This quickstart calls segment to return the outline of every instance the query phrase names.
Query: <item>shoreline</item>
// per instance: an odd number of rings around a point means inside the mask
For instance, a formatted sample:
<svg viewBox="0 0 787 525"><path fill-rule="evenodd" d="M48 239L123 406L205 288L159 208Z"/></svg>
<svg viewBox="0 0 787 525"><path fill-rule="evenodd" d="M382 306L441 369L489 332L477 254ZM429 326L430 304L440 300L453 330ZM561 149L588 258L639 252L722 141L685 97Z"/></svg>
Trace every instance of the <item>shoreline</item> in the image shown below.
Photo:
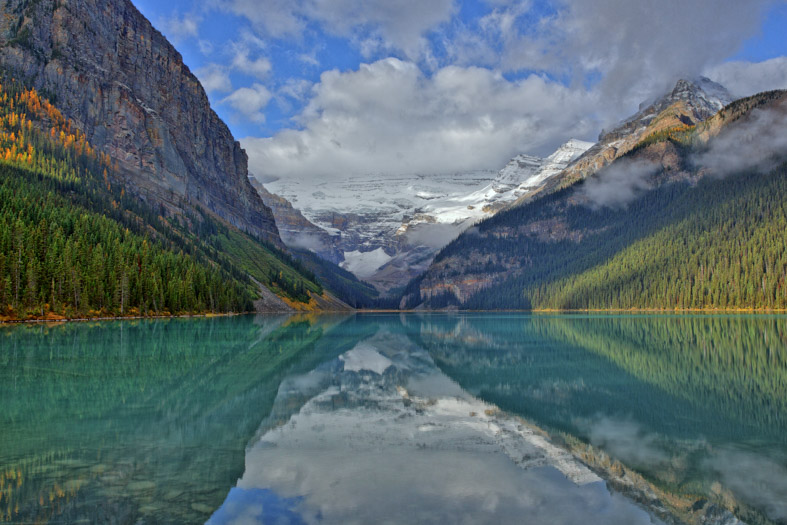
<svg viewBox="0 0 787 525"><path fill-rule="evenodd" d="M692 313L705 314L732 314L739 313L762 314L782 314L787 313L787 308L782 309L766 308L731 308L725 309L713 308L679 309L640 308L622 309L527 309L469 310L449 309L423 310L411 309L407 310L391 309L355 309L356 313L516 313L549 314L592 313L625 313L638 314L647 313L680 314Z"/></svg>
<svg viewBox="0 0 787 525"><path fill-rule="evenodd" d="M252 314L256 312L231 312L217 313L209 312L211 313L191 314L149 315L123 316L76 317L39 318L19 319L14 319L10 320L4 319L0 320L0 326L7 325L36 324L52 324L76 322L105 321L137 320L156 319L195 318L224 317L228 317Z"/></svg>
<svg viewBox="0 0 787 525"><path fill-rule="evenodd" d="M535 309L528 310L520 309L492 310L417 310L379 309L357 309L341 313L378 314L446 314L469 313L512 313L545 314L662 314L668 315L695 314L717 315L736 314L770 315L779 314L787 314L787 309L767 309L747 308L725 309L655 309L643 308L639 309ZM194 314L148 315L122 316L74 317L66 317L14 319L0 319L0 325L44 324L78 322L160 319L226 317L245 315L280 315L290 313L294 315L302 312L258 312L251 311L247 312L213 312ZM317 315L324 314L336 314L337 310L316 310L308 313Z"/></svg>

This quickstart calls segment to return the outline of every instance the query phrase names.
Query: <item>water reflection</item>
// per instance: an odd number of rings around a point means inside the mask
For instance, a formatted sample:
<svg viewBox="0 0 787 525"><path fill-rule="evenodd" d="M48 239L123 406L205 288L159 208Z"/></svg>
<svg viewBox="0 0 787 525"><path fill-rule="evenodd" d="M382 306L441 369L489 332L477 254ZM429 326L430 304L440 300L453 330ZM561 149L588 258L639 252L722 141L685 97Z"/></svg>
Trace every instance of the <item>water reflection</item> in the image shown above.
<svg viewBox="0 0 787 525"><path fill-rule="evenodd" d="M611 494L602 481L575 459L514 418L500 413L496 408L469 395L437 369L428 353L410 339L397 319L378 320L378 332L314 371L282 381L270 419L284 423L263 422L261 434L247 451L244 474L209 523L411 523L517 523L525 519L529 523L653 523L649 514L617 494Z"/></svg>
<svg viewBox="0 0 787 525"><path fill-rule="evenodd" d="M316 363L347 350L346 336L334 334L342 319L323 317L317 319L240 317L215 319L121 322L5 328L0 331L0 428L0 521L123 523L142 521L179 523L204 521L220 504L243 470L244 449L273 402L280 379L289 373L312 369Z"/></svg>
<svg viewBox="0 0 787 525"><path fill-rule="evenodd" d="M577 436L654 481L667 494L695 494L719 507L732 509L747 522L787 521L787 327L785 316L469 316L425 317L418 332L418 341L428 350L442 370L470 392L549 429ZM585 453L580 445L573 446L576 452ZM696 518L690 511L683 517Z"/></svg>
<svg viewBox="0 0 787 525"><path fill-rule="evenodd" d="M0 521L150 523L210 522L214 523L497 522L558 523L648 523L655 520L640 504L665 521L732 525L739 518L748 523L787 523L787 324L785 316L535 316L518 314L380 315L338 317L248 317L1 328L0 337Z"/></svg>

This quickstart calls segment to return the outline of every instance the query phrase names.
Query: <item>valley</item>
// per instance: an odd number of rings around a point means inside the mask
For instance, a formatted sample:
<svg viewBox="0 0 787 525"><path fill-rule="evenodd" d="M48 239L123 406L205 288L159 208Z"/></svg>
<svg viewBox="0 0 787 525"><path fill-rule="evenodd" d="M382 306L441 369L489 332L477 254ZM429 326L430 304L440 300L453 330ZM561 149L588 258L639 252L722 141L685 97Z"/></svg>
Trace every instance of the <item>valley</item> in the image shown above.
<svg viewBox="0 0 787 525"><path fill-rule="evenodd" d="M376 177L370 175L350 177L340 180L314 183L310 180L280 179L264 184L270 191L285 199L315 226L322 230L301 229L299 235L287 234L285 241L290 247L304 247L327 259L338 263L361 279L373 284L383 293L403 286L426 269L437 251L476 222L535 192L593 145L573 138L545 159L519 154L498 172L490 171L449 174L422 174ZM273 207L278 223L288 222L289 215Z"/></svg>
<svg viewBox="0 0 787 525"><path fill-rule="evenodd" d="M235 0L1 0L0 13L0 523L203 524L527 523L537 525L787 525L787 41L784 2L632 1L407 0L277 1Z"/></svg>

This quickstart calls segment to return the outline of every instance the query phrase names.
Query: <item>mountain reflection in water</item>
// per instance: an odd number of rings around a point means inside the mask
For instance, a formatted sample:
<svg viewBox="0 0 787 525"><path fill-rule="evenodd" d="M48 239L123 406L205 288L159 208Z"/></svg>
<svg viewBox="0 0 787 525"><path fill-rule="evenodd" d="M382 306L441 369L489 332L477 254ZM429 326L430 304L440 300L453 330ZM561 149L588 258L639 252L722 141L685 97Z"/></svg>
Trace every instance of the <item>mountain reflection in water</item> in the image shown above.
<svg viewBox="0 0 787 525"><path fill-rule="evenodd" d="M151 523L242 523L494 522L565 523L737 522L729 510L748 523L787 522L787 427L787 348L783 316L550 316L515 314L372 314L338 317L245 317L0 328L0 387L4 404L0 411L0 521Z"/></svg>

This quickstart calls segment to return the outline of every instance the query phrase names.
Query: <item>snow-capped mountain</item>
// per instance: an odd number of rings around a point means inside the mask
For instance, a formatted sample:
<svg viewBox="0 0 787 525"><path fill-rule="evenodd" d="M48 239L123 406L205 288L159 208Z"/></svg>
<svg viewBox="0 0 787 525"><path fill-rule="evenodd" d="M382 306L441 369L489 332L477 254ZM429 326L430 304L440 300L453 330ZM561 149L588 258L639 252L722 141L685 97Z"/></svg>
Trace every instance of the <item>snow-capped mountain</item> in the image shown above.
<svg viewBox="0 0 787 525"><path fill-rule="evenodd" d="M342 266L360 278L368 280L384 290L404 284L429 264L435 252L471 225L540 186L588 149L593 144L577 140L571 140L545 159L527 155L518 155L499 171L483 171L442 175L404 175L396 177L348 177L342 180L318 182L289 178L266 183L268 190L290 201L307 219L333 236L332 249L338 248L343 254Z"/></svg>
<svg viewBox="0 0 787 525"><path fill-rule="evenodd" d="M266 183L265 187L271 192L285 198L309 220L332 235L340 237L339 246L346 258L357 258L381 248L389 257L397 252L402 241L396 234L402 224L411 221L428 203L464 196L489 183L496 174L491 171L435 175L418 174L394 176L349 176L340 180L321 181L293 178L289 178ZM363 265L353 265L354 274L367 273L360 269ZM373 260L385 262L378 251Z"/></svg>
<svg viewBox="0 0 787 525"><path fill-rule="evenodd" d="M317 181L306 178L289 178L265 183L270 191L290 201L295 209L321 229L320 235L296 236L300 245L308 246L323 257L340 263L346 269L384 291L404 284L427 268L436 252L476 222L503 208L520 204L592 174L632 149L645 134L658 132L676 125L690 125L708 118L731 101L731 96L723 87L705 78L692 81L680 80L671 92L654 101L642 104L638 112L608 132L602 132L597 144L571 139L546 158L523 154L517 155L500 170L436 175L417 174L396 176L348 176L339 180ZM300 226L300 221L291 218L289 222ZM292 228L299 234L301 227Z"/></svg>
<svg viewBox="0 0 787 525"><path fill-rule="evenodd" d="M550 177L543 182L540 192L547 193L589 176L633 149L645 135L659 132L678 125L690 126L709 118L734 99L723 86L704 77L692 80L680 79L672 90L654 101L643 102L635 114L621 122L611 131L601 131L598 142L576 159L571 165L556 176ZM536 191L522 194L513 205L518 205L530 200Z"/></svg>
<svg viewBox="0 0 787 525"><path fill-rule="evenodd" d="M468 219L479 219L493 213L528 193L540 187L549 179L564 170L570 163L592 147L593 143L572 139L557 149L554 153L543 159L529 155L518 155L499 171L493 180L480 189L462 196L434 201L424 206L418 215L428 222L449 223L455 224ZM404 224L402 228L407 228L409 224Z"/></svg>

